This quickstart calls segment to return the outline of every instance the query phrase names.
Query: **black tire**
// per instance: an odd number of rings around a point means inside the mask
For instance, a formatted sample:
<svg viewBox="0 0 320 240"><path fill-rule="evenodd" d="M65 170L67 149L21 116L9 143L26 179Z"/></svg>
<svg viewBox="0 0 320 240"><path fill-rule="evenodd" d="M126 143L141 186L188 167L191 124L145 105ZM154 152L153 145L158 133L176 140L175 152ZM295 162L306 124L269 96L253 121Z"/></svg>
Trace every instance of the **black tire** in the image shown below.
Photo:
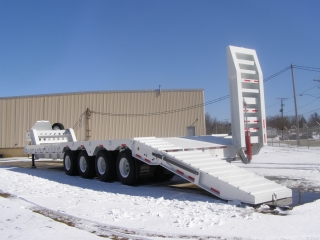
<svg viewBox="0 0 320 240"><path fill-rule="evenodd" d="M64 128L63 124L59 123L55 123L52 125L52 129L55 130L64 130Z"/></svg>
<svg viewBox="0 0 320 240"><path fill-rule="evenodd" d="M163 179L164 181L168 181L172 179L175 175L175 174L171 172L166 174L165 174Z"/></svg>
<svg viewBox="0 0 320 240"><path fill-rule="evenodd" d="M78 160L78 169L79 173L82 178L93 178L95 174L94 162L94 158L93 157L89 157L86 151L84 150L83 150L79 153Z"/></svg>
<svg viewBox="0 0 320 240"><path fill-rule="evenodd" d="M159 182L163 181L164 173L164 169L160 166L155 166L154 172L152 177L150 177L150 180L154 182Z"/></svg>
<svg viewBox="0 0 320 240"><path fill-rule="evenodd" d="M64 170L67 175L73 176L78 174L77 161L76 154L70 150L67 150L64 155L63 164L64 162Z"/></svg>
<svg viewBox="0 0 320 240"><path fill-rule="evenodd" d="M125 150L121 152L120 152L117 158L116 167L118 179L120 180L122 184L127 185L133 185L137 182L135 161L130 150Z"/></svg>
<svg viewBox="0 0 320 240"><path fill-rule="evenodd" d="M155 168L153 177L150 178L150 180L156 182L167 181L173 178L175 174L165 169L161 166L156 166L156 168Z"/></svg>
<svg viewBox="0 0 320 240"><path fill-rule="evenodd" d="M95 158L95 168L97 176L100 180L101 181L105 182L109 181L113 181L115 178L116 173L116 169L115 167L116 163L114 158L112 154L106 151L99 151Z"/></svg>

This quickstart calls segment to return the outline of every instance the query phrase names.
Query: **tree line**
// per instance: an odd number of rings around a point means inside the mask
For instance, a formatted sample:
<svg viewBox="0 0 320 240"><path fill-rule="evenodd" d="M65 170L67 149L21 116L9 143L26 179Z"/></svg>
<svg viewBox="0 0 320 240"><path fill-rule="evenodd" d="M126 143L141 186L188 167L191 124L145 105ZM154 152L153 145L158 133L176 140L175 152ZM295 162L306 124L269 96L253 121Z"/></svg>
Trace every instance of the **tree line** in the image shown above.
<svg viewBox="0 0 320 240"><path fill-rule="evenodd" d="M275 128L279 130L284 130L297 127L296 124L296 120L295 116L284 116L282 119L282 116L278 115L274 116L269 116L266 118L267 126ZM310 127L320 127L320 115L316 112L312 114L311 114L308 119L304 118L303 114L298 116L299 122L299 128Z"/></svg>
<svg viewBox="0 0 320 240"><path fill-rule="evenodd" d="M216 134L227 134L231 133L231 124L226 118L224 121L220 121L215 117L213 117L208 113L205 114L206 133L207 135Z"/></svg>
<svg viewBox="0 0 320 240"><path fill-rule="evenodd" d="M231 132L231 123L226 119L223 121L218 120L216 117L213 117L208 113L205 114L206 133L207 135L216 134L230 134ZM284 130L289 129L293 127L296 127L296 120L295 116L284 116L283 119L281 115L276 115L274 116L269 116L266 118L267 126L275 128L279 130ZM304 116L300 115L299 118L299 128L302 128L307 126L308 128L313 127L320 127L320 115L316 112L312 114L311 114L308 119L304 118Z"/></svg>

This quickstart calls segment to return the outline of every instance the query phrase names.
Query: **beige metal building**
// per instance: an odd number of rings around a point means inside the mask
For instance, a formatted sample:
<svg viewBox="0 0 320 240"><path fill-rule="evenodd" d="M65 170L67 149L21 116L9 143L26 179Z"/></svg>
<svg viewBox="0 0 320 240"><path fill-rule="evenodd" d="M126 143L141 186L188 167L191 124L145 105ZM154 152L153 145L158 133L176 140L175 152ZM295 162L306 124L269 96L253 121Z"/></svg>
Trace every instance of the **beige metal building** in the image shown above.
<svg viewBox="0 0 320 240"><path fill-rule="evenodd" d="M30 129L37 120L48 120L52 123L62 123L65 128L74 128L76 136L78 141L87 140L116 139L151 136L162 137L168 137L194 135L205 135L205 127L204 98L203 89L179 90L162 90L141 91L122 91L90 92L72 93L45 95L0 98L0 114L1 118L0 127L0 152L4 157L23 156L23 147L26 143L25 138L25 132Z"/></svg>

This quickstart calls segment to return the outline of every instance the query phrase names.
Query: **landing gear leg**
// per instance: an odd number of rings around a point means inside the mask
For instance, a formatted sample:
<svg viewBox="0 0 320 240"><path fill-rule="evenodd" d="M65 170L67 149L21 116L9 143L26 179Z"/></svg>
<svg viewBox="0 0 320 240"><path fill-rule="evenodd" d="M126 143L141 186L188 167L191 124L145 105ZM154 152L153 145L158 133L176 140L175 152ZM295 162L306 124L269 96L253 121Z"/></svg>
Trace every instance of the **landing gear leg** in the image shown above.
<svg viewBox="0 0 320 240"><path fill-rule="evenodd" d="M34 163L35 157L34 159L34 154L32 154L32 164L31 168L36 168L35 161Z"/></svg>

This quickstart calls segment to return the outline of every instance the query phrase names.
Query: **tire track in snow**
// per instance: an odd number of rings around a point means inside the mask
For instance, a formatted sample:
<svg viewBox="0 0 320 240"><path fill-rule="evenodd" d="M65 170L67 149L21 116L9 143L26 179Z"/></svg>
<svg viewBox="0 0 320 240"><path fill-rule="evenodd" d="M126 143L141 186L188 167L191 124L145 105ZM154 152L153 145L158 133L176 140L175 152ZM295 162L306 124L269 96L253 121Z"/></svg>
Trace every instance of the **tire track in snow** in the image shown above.
<svg viewBox="0 0 320 240"><path fill-rule="evenodd" d="M204 239L213 240L219 239L220 240L235 239L239 240L242 238L225 238L210 236L181 235L165 233L161 234L149 231L145 231L125 228L118 227L89 220L71 215L67 214L44 207L26 199L0 190L0 196L2 197L16 199L26 202L34 206L28 209L35 213L40 214L53 220L67 225L70 227L74 227L89 232L98 236L106 238L119 239L127 239L144 240L157 238L186 239L196 239L200 240Z"/></svg>

